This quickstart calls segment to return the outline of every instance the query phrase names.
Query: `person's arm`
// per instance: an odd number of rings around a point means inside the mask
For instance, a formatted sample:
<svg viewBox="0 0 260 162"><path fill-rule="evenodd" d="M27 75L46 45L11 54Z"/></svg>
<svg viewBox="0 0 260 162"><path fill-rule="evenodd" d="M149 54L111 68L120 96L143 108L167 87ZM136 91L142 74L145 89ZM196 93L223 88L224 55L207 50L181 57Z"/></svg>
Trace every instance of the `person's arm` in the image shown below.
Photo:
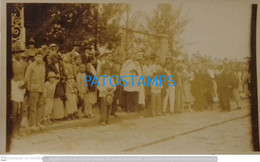
<svg viewBox="0 0 260 162"><path fill-rule="evenodd" d="M108 85L103 86L103 82L106 80L103 80L103 77L100 77L98 83L99 81L99 85L101 86L97 86L97 89L101 92L105 91L106 90L106 86ZM105 83L108 84L110 83ZM94 86L94 85L93 84L93 86Z"/></svg>
<svg viewBox="0 0 260 162"><path fill-rule="evenodd" d="M30 90L31 80L32 69L32 65L34 64L30 64L27 69L25 75L25 82L27 86L27 90L31 91Z"/></svg>
<svg viewBox="0 0 260 162"><path fill-rule="evenodd" d="M116 89L117 88L112 86L111 89L112 87L112 91L113 93ZM113 78L111 81L114 86L115 84L115 80Z"/></svg>
<svg viewBox="0 0 260 162"><path fill-rule="evenodd" d="M84 87L81 87L81 80L80 75L77 75L76 80L76 86L78 90L78 92L81 92L81 89Z"/></svg>

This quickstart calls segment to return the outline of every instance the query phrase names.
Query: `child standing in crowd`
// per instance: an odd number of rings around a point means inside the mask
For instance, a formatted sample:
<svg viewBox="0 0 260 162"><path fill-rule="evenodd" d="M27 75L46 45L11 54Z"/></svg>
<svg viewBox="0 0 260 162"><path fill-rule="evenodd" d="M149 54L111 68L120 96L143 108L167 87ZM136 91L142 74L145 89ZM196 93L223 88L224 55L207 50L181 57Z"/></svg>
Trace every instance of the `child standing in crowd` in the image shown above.
<svg viewBox="0 0 260 162"><path fill-rule="evenodd" d="M13 126L13 133L16 133L19 129L21 121L22 113L25 105L24 104L25 90L26 92L25 85L24 87L25 83L23 79L24 77L23 73L22 75L16 74L14 72L14 76L11 80L11 95L12 107L11 118L10 116ZM14 62L13 63L14 65Z"/></svg>
<svg viewBox="0 0 260 162"><path fill-rule="evenodd" d="M43 57L42 53L38 52L35 55L35 61L29 65L26 71L25 78L27 89L29 92L29 101L30 107L29 120L31 127L32 131L36 131L40 129L44 129L46 127L41 124L42 120L42 115L44 104L44 96L43 92L44 92L46 72L45 71L45 64L43 61Z"/></svg>
<svg viewBox="0 0 260 162"><path fill-rule="evenodd" d="M88 86L87 98L86 105L86 109L85 113L89 118L94 117L93 111L92 110L92 106L97 103L97 91L96 84L93 84L91 87L91 84L86 85ZM95 58L92 54L88 59L89 59L89 63L87 65L87 75L91 76L91 78L95 78L93 77L98 75L97 74L95 67L94 69L94 66L96 62Z"/></svg>
<svg viewBox="0 0 260 162"><path fill-rule="evenodd" d="M83 64L80 64L79 67L79 73L77 75L76 79L78 91L78 102L80 102L83 104L79 104L80 109L78 110L78 114L79 116L82 112L82 109L81 109L84 105L83 111L85 115L86 116L87 116L86 111L88 97L87 96L88 88L85 84L85 78L86 72L85 74L86 68L87 67Z"/></svg>
<svg viewBox="0 0 260 162"><path fill-rule="evenodd" d="M51 120L50 119L51 114L53 109L54 97L56 87L57 83L57 77L54 72L49 72L47 78L47 82L45 84L45 89L44 93L45 101L45 106L43 118L43 124L45 125L52 124Z"/></svg>
<svg viewBox="0 0 260 162"><path fill-rule="evenodd" d="M113 53L109 51L105 53L106 57L105 59L105 63L101 66L111 66L111 76L116 75L117 75L117 71L116 66L113 60L113 57L115 57ZM118 87L116 87L114 98L114 101L113 101L111 114L112 116L117 117L115 113L116 113L117 109L117 105L118 93ZM112 78L115 80L116 80L116 78ZM103 73L101 70L101 74ZM102 67L101 68L102 70Z"/></svg>
<svg viewBox="0 0 260 162"><path fill-rule="evenodd" d="M115 83L114 79L111 79L110 78L111 70L111 66L107 65L102 67L103 69L104 75L105 75L109 76L104 79L105 78L101 77L100 76L99 83L101 86L98 86L99 94L99 95L101 102L100 121L102 125L104 125L109 124L109 120L112 108L112 104L114 96L115 87L111 86L112 83L114 86L115 84ZM103 82L106 85L104 86L103 87ZM111 81L111 83L110 84L110 79Z"/></svg>
<svg viewBox="0 0 260 162"><path fill-rule="evenodd" d="M67 76L66 87L66 94L67 100L65 104L66 110L66 115L68 120L72 119L72 120L77 118L77 87L74 77L74 75L69 75Z"/></svg>
<svg viewBox="0 0 260 162"><path fill-rule="evenodd" d="M159 81L160 75L157 74L159 73L155 73L152 78L152 80L153 80L157 79L156 80L155 84L151 85L151 112L152 116L162 115L161 98L161 92L163 87L164 86L160 85L160 79ZM157 85L156 83L157 81Z"/></svg>

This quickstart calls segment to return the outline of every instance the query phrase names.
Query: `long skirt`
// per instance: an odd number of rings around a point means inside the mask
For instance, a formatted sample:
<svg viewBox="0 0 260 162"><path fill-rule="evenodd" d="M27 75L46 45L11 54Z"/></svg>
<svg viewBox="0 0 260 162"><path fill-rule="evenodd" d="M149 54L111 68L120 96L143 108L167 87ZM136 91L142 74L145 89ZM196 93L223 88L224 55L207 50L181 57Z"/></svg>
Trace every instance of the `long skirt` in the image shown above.
<svg viewBox="0 0 260 162"><path fill-rule="evenodd" d="M180 87L176 86L175 89L175 109L177 113L181 113L183 111L184 107L184 95L182 87Z"/></svg>
<svg viewBox="0 0 260 162"><path fill-rule="evenodd" d="M125 104L126 107L125 107L127 111L134 112L136 112L138 108L138 92L132 92L124 91L125 95L125 99L126 103Z"/></svg>
<svg viewBox="0 0 260 162"><path fill-rule="evenodd" d="M175 110L174 111L175 103L175 86L171 87L168 87L166 90L166 95L167 96L163 97L163 112L165 113L167 109L168 105L170 107L170 111L172 114Z"/></svg>
<svg viewBox="0 0 260 162"><path fill-rule="evenodd" d="M145 89L143 85L142 86L141 84L140 89L138 96L138 104L145 105Z"/></svg>
<svg viewBox="0 0 260 162"><path fill-rule="evenodd" d="M64 106L64 105L63 101L59 98L54 98L53 107L52 113L51 115L51 119L60 119L64 118L65 111Z"/></svg>
<svg viewBox="0 0 260 162"><path fill-rule="evenodd" d="M97 95L96 91L92 92L89 92L85 94L84 99L84 107L83 111L85 115L94 115L92 110L92 106L97 103Z"/></svg>
<svg viewBox="0 0 260 162"><path fill-rule="evenodd" d="M88 104L89 102L92 106L93 105L97 103L97 91L91 91L86 94L88 99Z"/></svg>
<svg viewBox="0 0 260 162"><path fill-rule="evenodd" d="M194 98L191 92L191 86L190 82L184 82L184 87L183 85L184 93L184 98L183 98L185 103L193 103L195 99Z"/></svg>
<svg viewBox="0 0 260 162"><path fill-rule="evenodd" d="M67 93L67 100L65 104L66 111L65 112L65 116L75 113L77 110L77 95L73 93Z"/></svg>

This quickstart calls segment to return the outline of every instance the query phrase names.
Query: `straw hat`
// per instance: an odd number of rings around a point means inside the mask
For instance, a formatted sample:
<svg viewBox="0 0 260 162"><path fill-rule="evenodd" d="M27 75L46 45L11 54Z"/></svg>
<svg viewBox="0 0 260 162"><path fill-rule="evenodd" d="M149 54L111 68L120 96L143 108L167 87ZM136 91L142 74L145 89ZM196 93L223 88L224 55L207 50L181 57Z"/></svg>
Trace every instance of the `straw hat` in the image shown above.
<svg viewBox="0 0 260 162"><path fill-rule="evenodd" d="M111 105L113 102L113 98L115 97L111 94L107 94L105 98L105 101L107 105Z"/></svg>
<svg viewBox="0 0 260 162"><path fill-rule="evenodd" d="M53 72L49 72L47 78L47 79L52 78L58 78L58 76Z"/></svg>
<svg viewBox="0 0 260 162"><path fill-rule="evenodd" d="M58 49L59 49L58 45L57 45L54 43L53 42L50 46L50 48L55 47Z"/></svg>
<svg viewBox="0 0 260 162"><path fill-rule="evenodd" d="M78 41L74 41L73 46L80 46L80 42Z"/></svg>
<svg viewBox="0 0 260 162"><path fill-rule="evenodd" d="M14 46L16 47L13 47L12 53L14 54L19 53L24 53L22 52L26 51L19 46Z"/></svg>

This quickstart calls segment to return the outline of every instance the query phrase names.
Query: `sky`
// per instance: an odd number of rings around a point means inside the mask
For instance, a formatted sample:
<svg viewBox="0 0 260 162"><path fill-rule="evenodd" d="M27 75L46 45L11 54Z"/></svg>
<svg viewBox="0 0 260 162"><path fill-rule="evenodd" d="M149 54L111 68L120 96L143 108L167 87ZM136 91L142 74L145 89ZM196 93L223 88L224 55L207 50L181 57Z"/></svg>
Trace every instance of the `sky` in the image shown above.
<svg viewBox="0 0 260 162"><path fill-rule="evenodd" d="M225 1L219 0L215 1L207 0L198 0L194 1L190 0L177 1L169 1L172 5L177 7L182 6L182 18L190 18L190 22L186 25L185 30L180 37L180 41L184 44L183 52L189 54L199 51L203 55L207 55L213 57L222 58L227 57L233 59L242 59L250 55L250 30L251 8L251 4L247 1L235 1L231 0ZM150 2L151 3L136 4L132 4L132 11L130 12L142 11L150 15L156 6L156 3Z"/></svg>

